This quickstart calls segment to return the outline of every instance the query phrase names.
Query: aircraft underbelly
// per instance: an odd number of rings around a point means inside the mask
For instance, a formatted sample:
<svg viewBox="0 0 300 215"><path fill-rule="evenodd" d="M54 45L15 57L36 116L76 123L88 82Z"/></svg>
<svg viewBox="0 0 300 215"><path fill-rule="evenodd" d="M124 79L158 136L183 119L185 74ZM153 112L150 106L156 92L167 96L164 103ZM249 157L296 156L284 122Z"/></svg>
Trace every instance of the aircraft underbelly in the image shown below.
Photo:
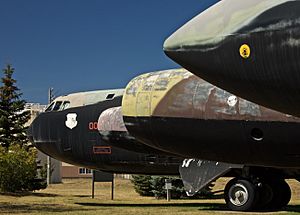
<svg viewBox="0 0 300 215"><path fill-rule="evenodd" d="M182 118L158 117L124 117L128 131L132 134L139 140L150 146L172 153L190 158L196 158L208 160L225 162L257 166L284 167L299 167L300 157L300 135L299 131L300 127L299 123L263 122L247 122L235 120L224 120L220 121L214 120L206 120Z"/></svg>

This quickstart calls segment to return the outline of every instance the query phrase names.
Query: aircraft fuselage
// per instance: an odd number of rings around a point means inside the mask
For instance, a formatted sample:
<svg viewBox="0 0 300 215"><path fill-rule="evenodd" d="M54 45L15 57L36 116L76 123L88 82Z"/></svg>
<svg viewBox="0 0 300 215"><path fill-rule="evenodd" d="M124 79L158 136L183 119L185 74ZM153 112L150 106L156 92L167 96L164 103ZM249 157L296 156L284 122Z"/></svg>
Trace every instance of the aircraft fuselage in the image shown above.
<svg viewBox="0 0 300 215"><path fill-rule="evenodd" d="M211 83L234 94L264 106L289 114L300 116L300 60L300 0L253 0L249 1L229 0L223 0L200 14L181 28L166 40L164 47L166 54L172 59L193 73Z"/></svg>
<svg viewBox="0 0 300 215"><path fill-rule="evenodd" d="M40 114L34 121L29 129L28 135L38 149L56 159L72 164L98 170L117 173L123 173L171 175L178 175L178 167L182 159L164 155L138 152L128 150L113 146L102 140L98 130L98 119L101 113L108 108L121 105L122 96L118 96L112 99L85 106L75 107L59 111L52 111ZM133 142L131 148L136 149Z"/></svg>

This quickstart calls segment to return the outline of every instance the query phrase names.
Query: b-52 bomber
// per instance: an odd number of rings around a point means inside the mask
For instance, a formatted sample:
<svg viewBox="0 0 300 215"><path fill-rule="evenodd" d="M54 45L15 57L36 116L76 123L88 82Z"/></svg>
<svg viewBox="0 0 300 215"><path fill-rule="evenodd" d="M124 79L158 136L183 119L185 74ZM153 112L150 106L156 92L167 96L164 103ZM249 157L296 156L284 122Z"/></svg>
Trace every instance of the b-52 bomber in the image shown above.
<svg viewBox="0 0 300 215"><path fill-rule="evenodd" d="M76 93L58 97L50 104L45 113L41 113L33 122L28 130L28 135L30 140L39 150L52 157L61 161L76 165L107 172L135 174L168 175L179 175L178 168L183 159L160 151L149 147L144 146L142 151L140 144L132 138L127 143L125 149L119 140L117 147L103 140L98 132L98 118L103 111L109 108L121 105L123 89L116 90L92 91L88 92Z"/></svg>
<svg viewBox="0 0 300 215"><path fill-rule="evenodd" d="M121 104L124 91L122 88L117 90L105 90L76 93L58 97L48 106L45 113L41 113L33 122L28 130L28 136L30 140L39 150L56 159L75 165L81 166L106 172L136 174L163 175L179 175L179 167L192 164L191 160L185 160L179 156L149 147L136 139L128 132L124 124L121 109ZM216 168L212 165L206 165L211 174L208 174L201 185L197 185L197 191L219 176L220 170L223 177L235 177L240 174L240 166L229 164L221 164L221 168ZM201 161L205 164L210 164L206 161ZM198 174L196 178L201 178ZM188 180L185 184L190 184Z"/></svg>
<svg viewBox="0 0 300 215"><path fill-rule="evenodd" d="M237 97L237 95L264 106L299 117L300 91L299 61L300 53L300 0L253 0L249 1L231 0L222 0L196 17L168 38L164 45L164 51L172 59L199 77L228 91L227 92L207 83L184 70L177 70L145 74L136 78L129 83L123 95L122 90L111 93L94 103L79 102L78 106L71 107L72 103L57 100L49 107L48 112L39 116L34 122L29 131L29 135L38 148L50 155L64 161L106 171L135 173L164 174L176 173L175 167L179 164L179 170L188 193L192 195L212 180L229 173L236 177L225 186L225 200L230 209L243 211L280 208L288 204L292 193L284 178L299 178L300 173L299 122L298 118L271 110ZM149 154L154 155L154 160L148 161ZM75 95L73 102L77 102Z"/></svg>
<svg viewBox="0 0 300 215"><path fill-rule="evenodd" d="M288 204L291 196L291 191L284 179L289 178L297 178L300 174L297 164L298 160L297 151L290 147L294 147L298 138L299 119L260 106L237 97L202 80L184 69L178 69L145 74L134 79L129 83L125 90L117 90L72 94L58 98L48 107L47 112L42 114L34 121L29 130L29 136L36 146L42 151L60 160L78 165L109 172L159 174L167 175L178 174L178 168L188 194L193 195L210 182L222 176L230 176L235 178L225 186L225 199L228 206L234 210L246 210L280 208ZM281 144L287 145L286 150L282 149Z"/></svg>
<svg viewBox="0 0 300 215"><path fill-rule="evenodd" d="M232 168L241 170L236 178L227 184L225 190L225 199L229 207L234 210L252 210L262 208L282 207L289 202L290 194L289 188L284 180L286 178L298 178L300 172L299 159L300 119L295 117L271 110L237 97L204 81L186 70L180 69L149 73L141 75L130 81L125 90L122 102L122 113L125 125L129 133L137 139L148 146L187 158L198 158L211 162L206 164L196 159L185 160L180 169L181 176L186 186L188 193L192 194L198 191L210 179L219 177Z"/></svg>
<svg viewBox="0 0 300 215"><path fill-rule="evenodd" d="M176 62L196 75L219 87L248 100L259 104L291 115L300 116L300 12L300 0L251 0L247 1L235 0L222 0L198 15L178 30L165 41L164 50L167 55Z"/></svg>

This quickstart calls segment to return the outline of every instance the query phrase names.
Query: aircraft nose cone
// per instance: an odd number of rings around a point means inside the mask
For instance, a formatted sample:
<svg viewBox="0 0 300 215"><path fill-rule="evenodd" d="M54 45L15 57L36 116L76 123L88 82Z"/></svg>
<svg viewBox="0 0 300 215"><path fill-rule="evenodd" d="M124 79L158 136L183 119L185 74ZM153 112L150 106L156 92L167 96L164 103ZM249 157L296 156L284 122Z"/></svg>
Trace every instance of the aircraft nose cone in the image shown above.
<svg viewBox="0 0 300 215"><path fill-rule="evenodd" d="M177 51L182 43L180 39L179 38L183 36L177 34L181 34L176 32L175 33L171 35L171 36L166 39L163 45L163 48L164 52L169 53L167 52Z"/></svg>
<svg viewBox="0 0 300 215"><path fill-rule="evenodd" d="M57 157L61 154L59 148L59 142L56 135L54 135L54 134L49 126L52 123L49 123L49 119L47 115L48 114L40 114L32 123L28 129L27 130L27 135L29 140L37 149L46 154L52 157Z"/></svg>
<svg viewBox="0 0 300 215"><path fill-rule="evenodd" d="M217 0L213 1L209 4L214 6L208 8L192 19L180 28L168 38L164 42L163 48L166 53L180 51L184 51L188 49L197 49L197 47L201 47L213 42L216 38L223 34L224 26L224 18L222 14L224 13L224 3L220 4Z"/></svg>
<svg viewBox="0 0 300 215"><path fill-rule="evenodd" d="M198 37L200 33L201 35L201 29L199 32L199 29L195 29L195 24L188 22L190 23L188 23L179 29L166 39L163 45L163 49L166 53L173 52L183 51L187 48L191 46L196 43L197 39L197 35Z"/></svg>
<svg viewBox="0 0 300 215"><path fill-rule="evenodd" d="M189 59L189 52L188 50L184 50L184 44L186 44L179 39L180 38L183 36L179 35L178 37L178 33L175 33L169 37L165 42L163 46L164 53L171 59L182 66L185 67L185 61ZM186 67L187 69L189 68L187 67Z"/></svg>
<svg viewBox="0 0 300 215"><path fill-rule="evenodd" d="M180 28L168 38L165 41L163 45L163 49L166 55L179 64L186 68L190 70L190 67L196 64L206 67L208 63L206 58L211 57L212 50L216 50L219 46L220 42L224 39L224 34L228 33L224 31L224 27L222 17L219 12L220 7L218 4L201 13L190 21L184 25Z"/></svg>
<svg viewBox="0 0 300 215"><path fill-rule="evenodd" d="M223 0L200 14L183 26L167 39L164 44L164 50L167 56L191 72L210 83L246 99L270 108L293 115L300 116L298 108L293 108L299 106L299 84L296 83L299 76L297 68L300 64L294 59L299 59L299 44L286 42L293 38L297 38L299 33L299 13L300 1L250 0L252 1L228 0Z"/></svg>

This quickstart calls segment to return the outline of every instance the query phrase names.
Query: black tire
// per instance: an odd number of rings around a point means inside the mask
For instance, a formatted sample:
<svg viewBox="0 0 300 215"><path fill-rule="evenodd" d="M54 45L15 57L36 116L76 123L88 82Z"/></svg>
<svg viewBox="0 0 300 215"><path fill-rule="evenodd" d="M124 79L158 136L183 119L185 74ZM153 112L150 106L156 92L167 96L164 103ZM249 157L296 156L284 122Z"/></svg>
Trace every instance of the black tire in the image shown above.
<svg viewBox="0 0 300 215"><path fill-rule="evenodd" d="M274 180L270 182L270 184L272 188L274 195L273 193L273 198L270 204L270 209L277 210L282 208L286 206L289 202L291 198L291 191L289 185L282 179L278 180Z"/></svg>
<svg viewBox="0 0 300 215"><path fill-rule="evenodd" d="M270 209L270 205L273 199L273 194L274 196L273 190L271 186L267 181L263 181L258 189L259 193L259 199L256 206L258 210L263 210Z"/></svg>
<svg viewBox="0 0 300 215"><path fill-rule="evenodd" d="M254 209L255 209L259 196L259 194L254 184L251 182L245 179L234 179L230 181L229 181L225 188L224 193L225 200L228 207L230 209L234 211L250 211Z"/></svg>
<svg viewBox="0 0 300 215"><path fill-rule="evenodd" d="M281 207L286 207L289 203L291 199L292 195L292 193L290 187L286 181L284 179L283 182L281 185L282 196L281 203Z"/></svg>

